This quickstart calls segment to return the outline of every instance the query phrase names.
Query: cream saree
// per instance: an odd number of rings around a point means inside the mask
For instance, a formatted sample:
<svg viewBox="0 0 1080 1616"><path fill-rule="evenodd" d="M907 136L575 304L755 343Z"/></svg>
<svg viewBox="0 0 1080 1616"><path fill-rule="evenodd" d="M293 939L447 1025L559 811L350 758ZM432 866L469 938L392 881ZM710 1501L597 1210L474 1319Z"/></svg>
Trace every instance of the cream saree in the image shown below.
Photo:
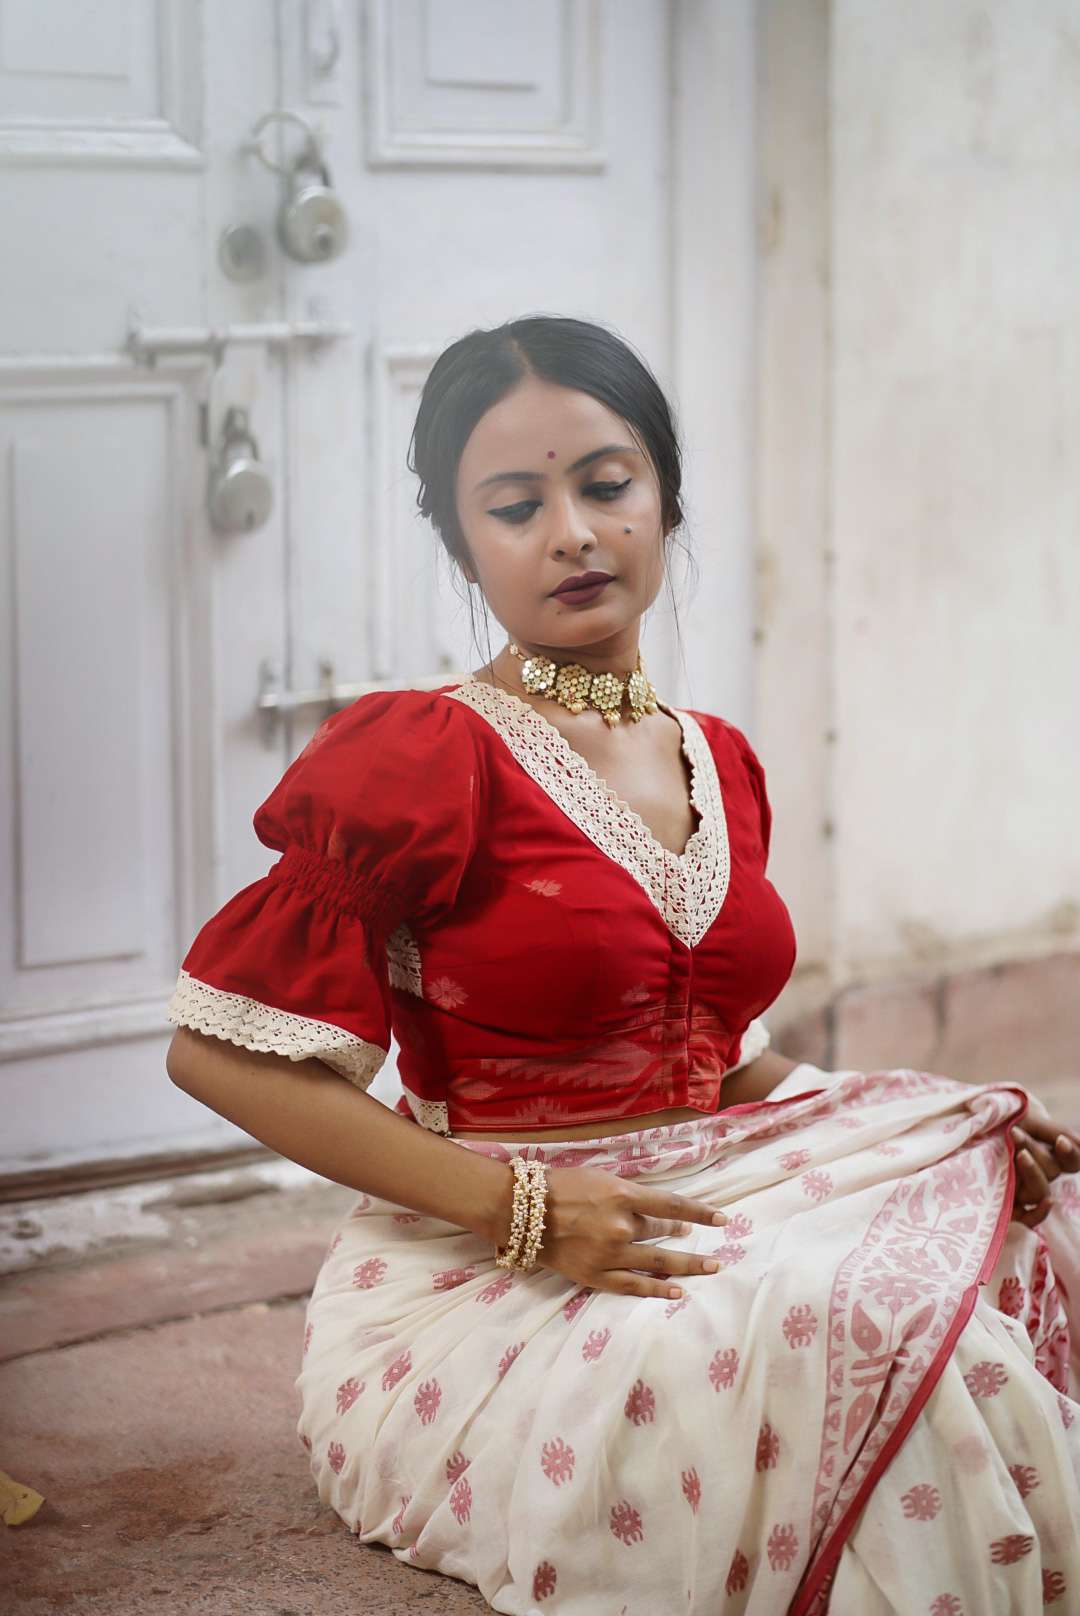
<svg viewBox="0 0 1080 1616"><path fill-rule="evenodd" d="M901 1071L830 1074L826 1085L675 1125L593 1140L538 1145L456 1140L461 1148L599 1168L712 1202L731 1222L653 1243L717 1253L720 1272L681 1278L682 1299L638 1298L579 1288L551 1269L509 1273L495 1266L493 1250L469 1231L363 1194L334 1234L307 1306L298 1428L320 1496L361 1540L387 1544L400 1560L476 1584L492 1609L518 1616L736 1616L892 1616L975 1616L1080 1609L1080 1319L1080 1190L1070 1174L1053 1183L1053 1211L1035 1231L1010 1220L1014 1180L1010 1127L1026 1110L1026 1090Z"/></svg>

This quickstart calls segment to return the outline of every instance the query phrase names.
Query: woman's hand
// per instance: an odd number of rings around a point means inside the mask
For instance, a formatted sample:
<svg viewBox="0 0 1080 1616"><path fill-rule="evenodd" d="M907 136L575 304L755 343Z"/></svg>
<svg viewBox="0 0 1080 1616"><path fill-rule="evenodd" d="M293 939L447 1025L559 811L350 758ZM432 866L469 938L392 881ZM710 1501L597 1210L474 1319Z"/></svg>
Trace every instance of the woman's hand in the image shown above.
<svg viewBox="0 0 1080 1616"><path fill-rule="evenodd" d="M1073 1172L1080 1170L1080 1136L1076 1131L1054 1123L1042 1102L1032 1097L1023 1124L1012 1127L1012 1135L1017 1147L1016 1159L1017 1173L1012 1219L1032 1228L1043 1221L1051 1209L1049 1185L1062 1171Z"/></svg>
<svg viewBox="0 0 1080 1616"><path fill-rule="evenodd" d="M538 1261L585 1287L619 1294L670 1297L682 1295L681 1288L666 1282L666 1277L717 1271L717 1260L687 1252L640 1245L645 1240L689 1233L693 1223L719 1227L729 1219L705 1202L691 1199L659 1186L637 1185L598 1167L549 1169L548 1173L545 1225Z"/></svg>

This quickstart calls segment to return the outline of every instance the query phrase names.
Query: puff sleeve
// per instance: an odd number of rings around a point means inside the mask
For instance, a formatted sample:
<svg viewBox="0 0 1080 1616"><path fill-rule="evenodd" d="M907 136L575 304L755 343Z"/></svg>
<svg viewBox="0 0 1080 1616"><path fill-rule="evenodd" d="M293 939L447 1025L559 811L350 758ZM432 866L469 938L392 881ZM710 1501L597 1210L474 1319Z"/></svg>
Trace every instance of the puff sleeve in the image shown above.
<svg viewBox="0 0 1080 1616"><path fill-rule="evenodd" d="M325 721L253 816L258 840L282 855L265 876L239 891L203 925L185 956L168 1010L169 1020L255 1051L272 1052L296 1061L314 1057L364 1089L386 1060L392 1030L386 948L387 935L406 917L429 923L452 907L475 845L478 793L476 745L463 708L431 691L371 691Z"/></svg>

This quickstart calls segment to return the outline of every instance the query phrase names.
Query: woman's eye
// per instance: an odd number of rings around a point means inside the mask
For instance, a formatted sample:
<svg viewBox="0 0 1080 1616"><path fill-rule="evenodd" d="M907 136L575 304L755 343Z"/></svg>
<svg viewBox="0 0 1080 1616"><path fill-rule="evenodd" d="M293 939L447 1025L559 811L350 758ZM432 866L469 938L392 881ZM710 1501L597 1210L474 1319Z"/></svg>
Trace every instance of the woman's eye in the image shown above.
<svg viewBox="0 0 1080 1616"><path fill-rule="evenodd" d="M527 520L532 513L532 509L540 502L534 501L524 501L511 506L490 510L489 513L513 524L518 525Z"/></svg>
<svg viewBox="0 0 1080 1616"><path fill-rule="evenodd" d="M518 502L514 505L490 510L489 513L509 522L514 525L520 525L529 519L534 509L539 505L539 501L532 500ZM585 492L595 494L605 502L612 500L628 487L631 479L627 478L622 483L594 483L586 487Z"/></svg>

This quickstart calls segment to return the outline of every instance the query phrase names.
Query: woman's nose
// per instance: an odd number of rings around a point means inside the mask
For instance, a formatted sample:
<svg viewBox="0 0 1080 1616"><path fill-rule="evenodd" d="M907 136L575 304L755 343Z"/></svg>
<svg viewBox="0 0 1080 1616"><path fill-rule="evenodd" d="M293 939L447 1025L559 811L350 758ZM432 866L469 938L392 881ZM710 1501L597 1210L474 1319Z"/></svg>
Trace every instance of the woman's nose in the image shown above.
<svg viewBox="0 0 1080 1616"><path fill-rule="evenodd" d="M563 540L555 543L554 548L556 554L561 556L566 554L577 555L592 547L594 541L591 534L578 537L571 535L566 535Z"/></svg>
<svg viewBox="0 0 1080 1616"><path fill-rule="evenodd" d="M574 500L554 501L548 506L551 511L550 532L551 542L558 554L571 553L576 554L596 542Z"/></svg>

